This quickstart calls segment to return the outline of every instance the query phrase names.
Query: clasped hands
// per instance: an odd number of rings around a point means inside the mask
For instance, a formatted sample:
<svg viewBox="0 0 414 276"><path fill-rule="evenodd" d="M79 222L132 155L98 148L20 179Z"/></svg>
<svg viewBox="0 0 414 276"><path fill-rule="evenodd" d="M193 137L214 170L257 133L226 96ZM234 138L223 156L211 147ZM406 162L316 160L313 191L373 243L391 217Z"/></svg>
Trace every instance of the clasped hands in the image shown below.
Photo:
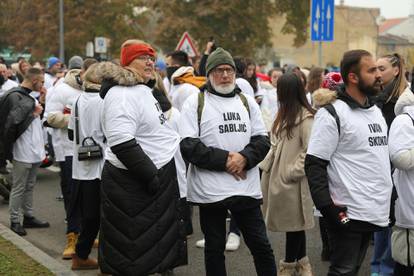
<svg viewBox="0 0 414 276"><path fill-rule="evenodd" d="M246 172L245 167L247 163L246 159L244 156L237 152L229 152L227 159L226 166L226 171L230 174L234 176L234 177L237 181L246 179Z"/></svg>

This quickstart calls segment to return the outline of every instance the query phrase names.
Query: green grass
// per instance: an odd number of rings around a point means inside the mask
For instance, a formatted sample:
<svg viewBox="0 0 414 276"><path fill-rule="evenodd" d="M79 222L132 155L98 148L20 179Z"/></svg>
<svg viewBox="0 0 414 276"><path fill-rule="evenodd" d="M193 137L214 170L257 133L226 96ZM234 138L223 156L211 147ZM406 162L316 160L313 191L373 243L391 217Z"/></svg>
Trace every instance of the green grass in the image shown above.
<svg viewBox="0 0 414 276"><path fill-rule="evenodd" d="M37 275L41 276L54 275L50 271L35 261L11 243L0 236L0 275L15 276Z"/></svg>

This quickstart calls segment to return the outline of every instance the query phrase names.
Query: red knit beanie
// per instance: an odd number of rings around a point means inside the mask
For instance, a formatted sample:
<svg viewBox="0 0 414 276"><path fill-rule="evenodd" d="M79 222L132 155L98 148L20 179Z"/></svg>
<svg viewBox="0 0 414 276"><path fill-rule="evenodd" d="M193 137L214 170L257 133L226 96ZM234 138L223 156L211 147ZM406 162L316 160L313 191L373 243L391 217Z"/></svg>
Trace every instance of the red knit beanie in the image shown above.
<svg viewBox="0 0 414 276"><path fill-rule="evenodd" d="M122 67L123 66L127 66L136 58L143 55L155 56L156 53L154 49L150 46L146 44L142 43L137 43L135 44L131 44L126 46L121 49L121 55L120 59Z"/></svg>

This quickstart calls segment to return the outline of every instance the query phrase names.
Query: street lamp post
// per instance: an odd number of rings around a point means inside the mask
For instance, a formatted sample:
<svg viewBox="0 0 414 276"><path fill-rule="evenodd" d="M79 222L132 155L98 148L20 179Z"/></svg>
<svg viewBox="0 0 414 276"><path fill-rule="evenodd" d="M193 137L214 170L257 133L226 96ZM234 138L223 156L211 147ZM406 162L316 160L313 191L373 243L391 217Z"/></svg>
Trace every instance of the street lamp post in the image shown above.
<svg viewBox="0 0 414 276"><path fill-rule="evenodd" d="M64 62L65 58L64 49L64 15L63 4L63 0L59 0L59 57L62 62Z"/></svg>

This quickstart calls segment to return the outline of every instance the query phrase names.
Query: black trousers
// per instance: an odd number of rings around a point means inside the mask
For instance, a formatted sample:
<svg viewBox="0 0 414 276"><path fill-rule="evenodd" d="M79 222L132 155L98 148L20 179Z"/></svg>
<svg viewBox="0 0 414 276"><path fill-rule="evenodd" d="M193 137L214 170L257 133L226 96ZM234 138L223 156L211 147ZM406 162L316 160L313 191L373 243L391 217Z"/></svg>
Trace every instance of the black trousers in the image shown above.
<svg viewBox="0 0 414 276"><path fill-rule="evenodd" d="M408 267L396 262L395 261L394 272L394 276L413 276L414 274L414 268L412 267Z"/></svg>
<svg viewBox="0 0 414 276"><path fill-rule="evenodd" d="M224 250L226 241L226 222L227 212L230 211L241 232L246 243L253 257L257 275L262 276L273 276L277 274L275 261L273 252L267 236L266 229L259 203L246 209L240 209L240 203L228 203L230 204L211 205L213 206L205 205L200 206L200 225L205 237L205 267L207 276L225 276L226 274Z"/></svg>
<svg viewBox="0 0 414 276"><path fill-rule="evenodd" d="M78 183L79 187L77 202L79 206L81 213L81 230L76 247L76 253L79 257L83 259L87 259L91 251L94 241L96 238L99 231L100 223L100 188L101 182L98 178L94 180L73 180Z"/></svg>
<svg viewBox="0 0 414 276"><path fill-rule="evenodd" d="M358 232L340 228L327 226L327 228L331 252L330 261L331 262L328 273L328 276L335 276L339 275L346 276L356 276L364 259L372 236L372 232Z"/></svg>
<svg viewBox="0 0 414 276"><path fill-rule="evenodd" d="M76 204L78 191L79 191L79 183L73 180L72 175L72 166L73 156L66 156L64 162L59 163L61 170L60 177L61 175L61 189L64 200L65 209L66 213L67 225L67 233L80 233L81 216L80 207Z"/></svg>
<svg viewBox="0 0 414 276"><path fill-rule="evenodd" d="M306 256L306 238L305 231L299 231L295 232L287 232L286 235L285 256L285 262L291 263L299 260Z"/></svg>

